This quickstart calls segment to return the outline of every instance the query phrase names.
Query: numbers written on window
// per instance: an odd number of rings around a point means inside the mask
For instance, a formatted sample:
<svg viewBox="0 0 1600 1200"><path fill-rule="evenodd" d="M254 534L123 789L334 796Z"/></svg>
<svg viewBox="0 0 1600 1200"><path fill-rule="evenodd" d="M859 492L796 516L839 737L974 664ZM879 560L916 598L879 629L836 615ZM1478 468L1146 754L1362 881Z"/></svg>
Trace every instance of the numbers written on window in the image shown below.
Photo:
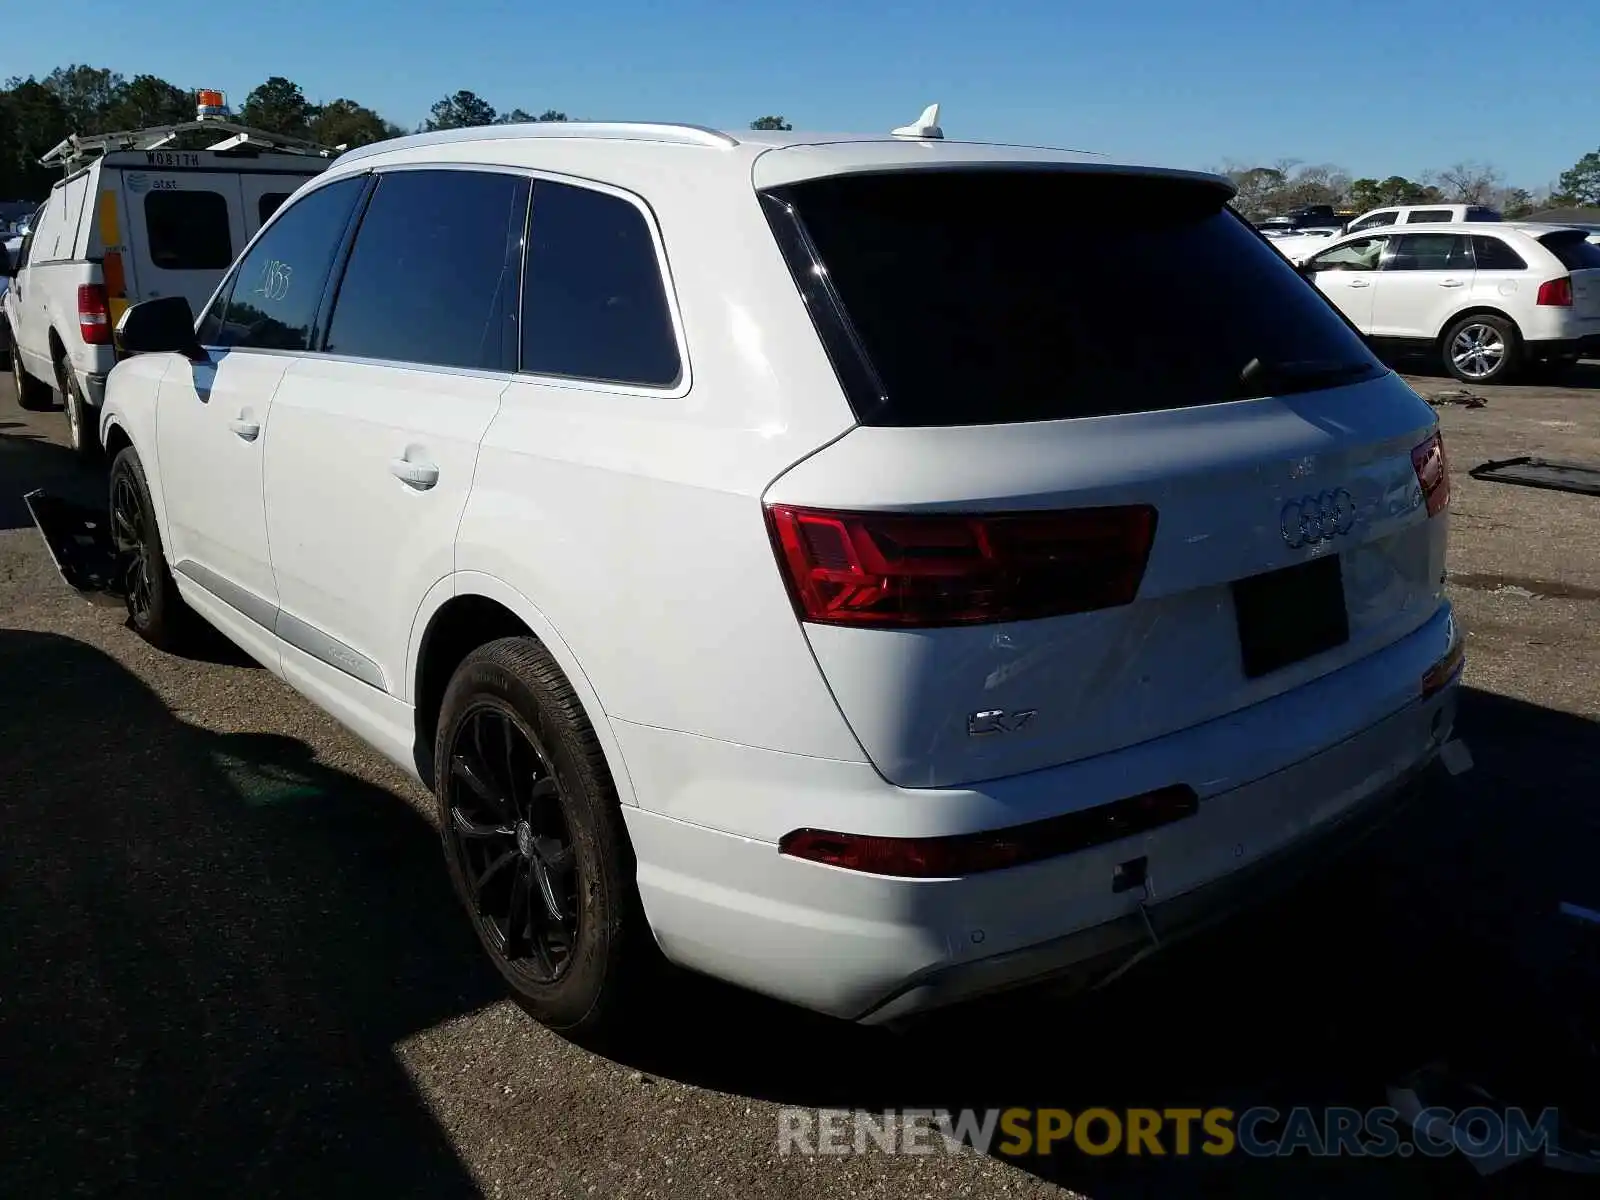
<svg viewBox="0 0 1600 1200"><path fill-rule="evenodd" d="M222 193L206 190L176 191L162 190L146 193L143 203L149 258L156 267L166 270L224 270L232 263L234 255L231 237L228 203Z"/></svg>
<svg viewBox="0 0 1600 1200"><path fill-rule="evenodd" d="M451 367L510 371L515 360L516 285L520 268L518 251L527 219L529 180L510 174L466 170L408 170L382 174L361 222L335 301L325 349L330 354Z"/></svg>
<svg viewBox="0 0 1600 1200"><path fill-rule="evenodd" d="M681 364L660 265L648 225L640 208L622 198L587 188L541 181L535 185L523 304L522 370L531 373L633 385L672 387L680 378Z"/></svg>
<svg viewBox="0 0 1600 1200"><path fill-rule="evenodd" d="M211 346L304 351L310 347L316 315L329 270L365 181L361 178L346 178L309 192L284 211L277 223L248 251L202 321L199 333L202 343Z"/></svg>

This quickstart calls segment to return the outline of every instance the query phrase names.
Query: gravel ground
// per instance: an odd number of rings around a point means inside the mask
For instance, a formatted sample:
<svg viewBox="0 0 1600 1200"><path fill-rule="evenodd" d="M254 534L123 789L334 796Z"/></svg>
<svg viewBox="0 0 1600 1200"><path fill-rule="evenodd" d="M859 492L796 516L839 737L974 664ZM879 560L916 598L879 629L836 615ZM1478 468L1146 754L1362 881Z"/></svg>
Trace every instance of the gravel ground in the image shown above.
<svg viewBox="0 0 1600 1200"><path fill-rule="evenodd" d="M1600 499L1476 482L1464 472L1480 461L1528 452L1600 461L1600 367L1563 389L1483 388L1488 407L1441 409L1456 476L1451 575L1471 648L1461 724L1478 768L1411 810L1388 838L1283 902L1155 961L1103 994L1074 1004L1030 1000L955 1016L901 1038L838 1025L688 980L662 996L656 1025L612 1059L576 1047L534 1025L506 1000L449 896L425 793L261 669L222 646L205 662L154 653L124 627L120 610L76 596L57 577L18 497L34 486L93 500L103 485L69 460L60 413L23 414L0 383L0 1064L0 1195L293 1195L689 1197L1278 1195L1457 1195L1477 1182L1461 1161L1015 1159L959 1154L806 1157L776 1152L782 1107L1377 1105L1397 1073L1442 1057L1535 1107L1594 1103L1593 1074L1575 1071L1573 1022L1594 1011L1600 940L1550 919L1560 899L1600 907L1600 725ZM1554 1172L1517 1170L1498 1180L1502 1195L1567 1194Z"/></svg>

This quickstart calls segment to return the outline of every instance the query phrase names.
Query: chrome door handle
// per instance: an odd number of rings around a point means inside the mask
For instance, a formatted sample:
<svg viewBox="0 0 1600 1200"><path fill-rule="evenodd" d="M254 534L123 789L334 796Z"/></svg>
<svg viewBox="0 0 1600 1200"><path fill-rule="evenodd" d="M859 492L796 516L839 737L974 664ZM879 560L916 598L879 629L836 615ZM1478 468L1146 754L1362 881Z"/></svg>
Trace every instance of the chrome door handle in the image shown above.
<svg viewBox="0 0 1600 1200"><path fill-rule="evenodd" d="M1350 282L1349 286L1352 288L1365 288L1371 286L1370 281L1362 279L1355 279Z"/></svg>
<svg viewBox="0 0 1600 1200"><path fill-rule="evenodd" d="M1440 282L1441 287L1451 288L1463 286L1465 281L1455 279L1447 279Z"/></svg>
<svg viewBox="0 0 1600 1200"><path fill-rule="evenodd" d="M390 472L409 486L421 490L432 488L437 483L439 476L439 468L434 464L426 462L415 462L402 458L395 458L390 461Z"/></svg>
<svg viewBox="0 0 1600 1200"><path fill-rule="evenodd" d="M229 429L244 440L253 442L259 434L261 427L259 423L240 419L229 420Z"/></svg>

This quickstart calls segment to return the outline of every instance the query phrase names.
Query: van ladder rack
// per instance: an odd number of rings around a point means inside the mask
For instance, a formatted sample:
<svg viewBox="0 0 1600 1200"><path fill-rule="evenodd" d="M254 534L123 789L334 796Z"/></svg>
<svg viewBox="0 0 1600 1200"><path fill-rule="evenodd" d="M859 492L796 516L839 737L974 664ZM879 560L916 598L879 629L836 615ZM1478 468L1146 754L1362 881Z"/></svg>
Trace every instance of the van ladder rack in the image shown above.
<svg viewBox="0 0 1600 1200"><path fill-rule="evenodd" d="M212 118L143 129L90 135L71 134L38 159L43 166L60 165L69 173L95 159L117 151L158 149L170 144L184 135L203 131L207 134L227 135L220 140L200 148L214 151L227 150L247 145L262 150L328 158L335 156L339 151L313 141L274 133L223 120Z"/></svg>

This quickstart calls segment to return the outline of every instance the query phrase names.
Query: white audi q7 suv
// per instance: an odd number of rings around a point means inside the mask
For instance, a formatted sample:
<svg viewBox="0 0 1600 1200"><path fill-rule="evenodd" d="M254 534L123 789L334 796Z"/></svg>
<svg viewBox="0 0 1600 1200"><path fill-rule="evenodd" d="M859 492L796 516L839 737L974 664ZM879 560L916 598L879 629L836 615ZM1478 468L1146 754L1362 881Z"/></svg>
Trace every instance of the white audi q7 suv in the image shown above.
<svg viewBox="0 0 1600 1200"><path fill-rule="evenodd" d="M1063 152L945 140L935 126L866 137L574 123L457 130L401 138L346 154L278 209L196 319L180 297L134 305L122 318L102 426L132 627L166 648L206 621L434 790L448 871L486 951L530 1013L574 1034L619 1028L663 959L838 1018L881 1023L1042 979L1104 976L1392 812L1450 739L1462 649L1443 589L1450 476L1435 416L1295 269L1231 209L1225 179Z"/></svg>

